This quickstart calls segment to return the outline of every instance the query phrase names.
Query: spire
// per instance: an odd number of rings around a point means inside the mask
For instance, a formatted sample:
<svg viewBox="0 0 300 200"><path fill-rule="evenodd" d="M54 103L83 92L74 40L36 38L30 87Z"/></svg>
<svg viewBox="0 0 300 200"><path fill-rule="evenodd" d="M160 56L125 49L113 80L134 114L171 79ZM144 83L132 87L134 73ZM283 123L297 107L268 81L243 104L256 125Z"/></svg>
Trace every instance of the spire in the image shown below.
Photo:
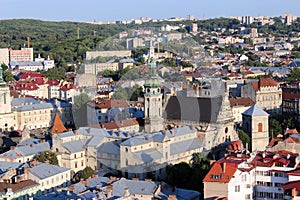
<svg viewBox="0 0 300 200"><path fill-rule="evenodd" d="M67 130L63 124L63 123L58 113L56 112L53 123L52 127L51 127L49 132L53 135L57 133L66 132Z"/></svg>

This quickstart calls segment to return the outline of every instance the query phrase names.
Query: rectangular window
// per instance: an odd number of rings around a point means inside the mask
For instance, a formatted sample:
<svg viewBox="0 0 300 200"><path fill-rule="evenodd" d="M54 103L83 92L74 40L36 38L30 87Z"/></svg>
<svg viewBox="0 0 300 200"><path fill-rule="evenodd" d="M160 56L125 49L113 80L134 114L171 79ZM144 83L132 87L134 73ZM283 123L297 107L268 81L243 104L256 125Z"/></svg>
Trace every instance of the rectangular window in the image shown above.
<svg viewBox="0 0 300 200"><path fill-rule="evenodd" d="M240 192L240 185L236 185L238 186L235 186L235 192Z"/></svg>

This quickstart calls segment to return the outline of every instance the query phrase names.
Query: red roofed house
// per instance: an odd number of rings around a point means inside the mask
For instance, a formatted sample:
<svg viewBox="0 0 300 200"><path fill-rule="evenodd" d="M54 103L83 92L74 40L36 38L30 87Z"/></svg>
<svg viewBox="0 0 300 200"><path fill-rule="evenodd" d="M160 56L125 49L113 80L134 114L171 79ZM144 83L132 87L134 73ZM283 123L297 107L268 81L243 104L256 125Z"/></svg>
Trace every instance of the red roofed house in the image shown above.
<svg viewBox="0 0 300 200"><path fill-rule="evenodd" d="M260 78L258 82L257 81L253 81L248 83L241 88L241 97L248 98L250 98L263 109L273 113L281 113L282 95L282 90L277 82L271 78Z"/></svg>
<svg viewBox="0 0 300 200"><path fill-rule="evenodd" d="M260 151L258 152L253 152L249 155L241 154L231 154L213 163L210 170L205 177L203 181L204 185L204 197L206 200L210 199L214 199L217 197L226 197L231 200L252 199L260 200L283 199L293 199L287 197L295 196L299 196L300 166L300 157L298 153L297 154L287 151L267 152L269 151Z"/></svg>
<svg viewBox="0 0 300 200"><path fill-rule="evenodd" d="M254 182L254 172L253 168L244 165L244 160L248 158L243 155L239 158L238 156L234 155L230 155L212 164L210 171L206 175L203 181L204 185L204 199L208 200L212 199L216 199L216 197L225 197L230 200L253 199L253 188L252 186Z"/></svg>
<svg viewBox="0 0 300 200"><path fill-rule="evenodd" d="M231 98L229 99L230 103L230 107L232 108L232 112L235 119L234 123L241 123L242 121L242 113L251 107L254 103L252 99L250 98L246 98L234 97L236 98Z"/></svg>
<svg viewBox="0 0 300 200"><path fill-rule="evenodd" d="M133 118L129 118L131 119L127 119L118 121L114 121L102 124L102 127L107 129L110 130L118 130L122 131L137 132L139 131L139 124L137 120Z"/></svg>
<svg viewBox="0 0 300 200"><path fill-rule="evenodd" d="M88 125L93 125L102 124L113 121L117 121L122 119L130 118L127 115L126 109L129 108L128 103L124 100L101 99L99 99L95 100L97 101L92 101L87 104L87 111Z"/></svg>
<svg viewBox="0 0 300 200"><path fill-rule="evenodd" d="M282 110L283 114L290 115L294 117L299 123L300 121L300 100L300 90L298 89L288 88L284 88L284 91L282 95Z"/></svg>

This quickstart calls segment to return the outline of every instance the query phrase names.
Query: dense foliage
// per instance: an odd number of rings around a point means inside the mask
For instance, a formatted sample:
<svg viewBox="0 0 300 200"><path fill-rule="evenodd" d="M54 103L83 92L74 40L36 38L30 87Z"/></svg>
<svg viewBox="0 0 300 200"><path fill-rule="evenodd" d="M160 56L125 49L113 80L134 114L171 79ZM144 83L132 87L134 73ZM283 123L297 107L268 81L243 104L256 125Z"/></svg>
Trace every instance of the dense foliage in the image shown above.
<svg viewBox="0 0 300 200"><path fill-rule="evenodd" d="M57 157L55 153L50 151L45 151L41 153L42 154L36 155L36 157L37 161L42 162L49 162L49 164L58 165L58 161Z"/></svg>

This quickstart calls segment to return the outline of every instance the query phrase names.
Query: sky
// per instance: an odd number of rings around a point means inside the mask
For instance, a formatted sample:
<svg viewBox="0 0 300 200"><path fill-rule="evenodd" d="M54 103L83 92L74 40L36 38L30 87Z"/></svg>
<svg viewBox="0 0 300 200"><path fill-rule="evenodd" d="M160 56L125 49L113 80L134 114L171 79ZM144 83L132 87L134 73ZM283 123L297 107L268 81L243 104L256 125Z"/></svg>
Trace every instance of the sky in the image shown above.
<svg viewBox="0 0 300 200"><path fill-rule="evenodd" d="M49 21L72 21L79 22L102 21L108 21L125 20L133 18L138 19L141 17L149 17L153 19L161 19L173 17L181 17L186 18L189 13L199 19L205 19L210 18L249 15L254 16L262 15L267 16L279 16L286 12L300 17L300 0L150 0L146 1L138 0L86 0L82 1L76 0L6 0L0 0L0 19L18 19L22 18L37 19Z"/></svg>

